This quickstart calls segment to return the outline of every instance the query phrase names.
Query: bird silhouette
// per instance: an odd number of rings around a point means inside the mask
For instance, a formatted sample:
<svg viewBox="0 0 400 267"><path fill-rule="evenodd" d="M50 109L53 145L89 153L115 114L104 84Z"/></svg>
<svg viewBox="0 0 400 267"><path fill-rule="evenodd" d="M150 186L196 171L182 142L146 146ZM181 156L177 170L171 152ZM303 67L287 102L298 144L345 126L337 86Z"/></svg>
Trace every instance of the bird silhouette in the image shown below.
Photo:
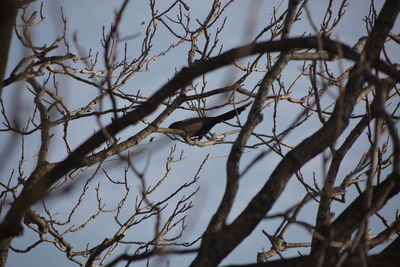
<svg viewBox="0 0 400 267"><path fill-rule="evenodd" d="M170 125L169 128L183 130L188 137L198 137L198 141L207 133L217 124L231 119L238 115L248 107L252 103L250 102L246 104L223 114L213 117L207 117L191 118L180 121L175 122Z"/></svg>

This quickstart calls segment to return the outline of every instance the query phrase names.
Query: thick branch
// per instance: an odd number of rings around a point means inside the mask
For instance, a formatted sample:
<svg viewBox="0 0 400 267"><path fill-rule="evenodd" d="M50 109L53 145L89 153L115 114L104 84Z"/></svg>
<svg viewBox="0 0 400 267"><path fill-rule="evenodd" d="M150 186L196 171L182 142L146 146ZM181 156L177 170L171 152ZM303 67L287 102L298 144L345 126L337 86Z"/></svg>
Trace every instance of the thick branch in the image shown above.
<svg viewBox="0 0 400 267"><path fill-rule="evenodd" d="M100 130L88 139L74 151L63 161L55 166L50 170L46 172L35 173L30 176L40 177L40 181L35 184L34 188L24 188L20 195L13 204L4 219L0 227L0 237L4 238L17 235L20 231L20 222L26 210L37 201L45 196L49 187L70 171L74 169L81 164L81 160L88 154L107 140L109 136L113 136L127 127L136 123L150 114L155 111L159 104L166 99L174 95L176 91L185 86L189 85L192 80L201 75L226 65L232 64L235 60L249 55L267 52L282 51L294 49L313 48L317 49L322 46L327 52L337 55L341 55L352 60L356 60L360 57L350 47L328 39L321 39L314 37L304 38L287 39L283 41L274 41L257 44L253 44L228 51L208 60L195 64L189 68L184 68L173 78L138 108L117 119L105 128ZM385 63L376 61L376 66L396 80L400 81L400 73L393 69Z"/></svg>
<svg viewBox="0 0 400 267"><path fill-rule="evenodd" d="M323 127L302 142L285 156L272 173L268 181L264 186L250 202L243 212L235 219L233 223L217 233L213 233L207 245L207 251L203 251L203 257L213 257L207 263L211 265L219 262L226 256L251 233L272 207L282 192L292 175L310 160L323 151L337 139L348 125L351 114L359 96L363 91L364 73L371 70L371 67L376 60L383 46L384 40L379 33L376 39L373 36L368 39L365 51L369 56L359 58L349 74L349 79L345 88L345 92L338 99L331 117ZM379 18L384 17L383 21L378 19L377 23L386 35L393 26L398 12L400 8L400 2L394 0L386 2ZM374 45L368 44L368 41L376 43ZM325 43L321 40L322 47L325 47Z"/></svg>
<svg viewBox="0 0 400 267"><path fill-rule="evenodd" d="M0 5L0 33L1 31L0 38L0 97L2 91L3 85L3 81L5 74L5 72L7 65L9 50L10 45L12 36L12 32L16 19L17 12L19 3L15 0L4 0Z"/></svg>

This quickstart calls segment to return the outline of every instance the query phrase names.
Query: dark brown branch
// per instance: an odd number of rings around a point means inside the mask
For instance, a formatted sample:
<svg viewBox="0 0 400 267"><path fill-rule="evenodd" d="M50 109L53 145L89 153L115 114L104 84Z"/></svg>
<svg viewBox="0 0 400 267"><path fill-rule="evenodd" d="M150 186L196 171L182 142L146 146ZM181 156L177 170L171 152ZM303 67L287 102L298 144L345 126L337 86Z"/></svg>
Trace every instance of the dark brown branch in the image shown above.
<svg viewBox="0 0 400 267"><path fill-rule="evenodd" d="M39 182L34 185L34 189L26 186L19 196L13 204L4 219L0 227L1 238L18 235L20 232L20 222L25 211L34 203L45 196L48 188L57 181L65 174L79 166L86 155L106 141L109 136L113 136L128 126L136 123L153 112L163 100L174 95L177 90L190 84L193 79L203 74L221 67L232 63L239 58L254 54L277 51L282 51L294 49L313 48L317 49L322 46L328 53L337 54L353 60L358 60L359 56L350 47L328 39L321 39L314 37L304 38L287 39L283 41L274 41L257 44L253 44L231 50L208 60L195 64L189 68L184 68L173 78L161 88L145 103L136 109L119 118L112 123L89 138L74 151L62 162L58 164L48 171L38 172L32 174L30 179L34 177L40 177ZM396 80L400 81L400 73L399 73L383 62L378 61L374 64L381 70L391 76Z"/></svg>
<svg viewBox="0 0 400 267"><path fill-rule="evenodd" d="M10 45L11 41L12 33L16 18L18 7L18 1L14 0L4 0L0 5L0 29L2 33L0 36L0 96L2 95L3 81L7 65Z"/></svg>
<svg viewBox="0 0 400 267"><path fill-rule="evenodd" d="M201 262L202 266L212 266L218 263L236 247L243 239L249 235L272 207L282 192L290 178L300 167L320 153L333 143L340 135L348 125L350 116L356 103L358 98L363 90L362 86L365 80L364 76L364 72L369 71L376 60L383 46L385 39L382 35L386 35L393 26L400 8L400 2L394 0L386 2L376 23L380 30L375 32L376 36L373 34L369 37L365 48L365 52L368 56L359 58L349 74L349 78L345 90L336 103L333 114L323 127L302 142L285 156L272 173L264 187L256 194L245 209L234 221L231 225L225 226L220 230L213 233L202 247L202 252L193 263L194 266ZM325 46L323 39L317 38L317 45ZM253 106L257 108L257 102L261 100L256 99ZM249 116L260 113L253 112L253 107ZM242 133L246 131L247 122L242 131ZM242 140L240 134L237 140ZM227 186L231 186L230 181ZM236 153L241 152L238 149Z"/></svg>

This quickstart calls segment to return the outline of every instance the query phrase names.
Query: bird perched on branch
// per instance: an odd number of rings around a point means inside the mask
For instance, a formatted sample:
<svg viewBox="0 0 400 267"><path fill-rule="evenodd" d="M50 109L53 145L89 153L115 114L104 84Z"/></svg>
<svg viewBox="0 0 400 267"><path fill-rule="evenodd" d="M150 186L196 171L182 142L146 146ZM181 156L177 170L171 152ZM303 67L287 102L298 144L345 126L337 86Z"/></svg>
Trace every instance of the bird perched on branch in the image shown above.
<svg viewBox="0 0 400 267"><path fill-rule="evenodd" d="M184 131L188 137L198 137L198 141L217 124L231 119L238 115L248 106L252 103L250 102L238 108L215 117L210 117L190 118L185 120L179 121L173 123L168 127L171 129L178 129Z"/></svg>

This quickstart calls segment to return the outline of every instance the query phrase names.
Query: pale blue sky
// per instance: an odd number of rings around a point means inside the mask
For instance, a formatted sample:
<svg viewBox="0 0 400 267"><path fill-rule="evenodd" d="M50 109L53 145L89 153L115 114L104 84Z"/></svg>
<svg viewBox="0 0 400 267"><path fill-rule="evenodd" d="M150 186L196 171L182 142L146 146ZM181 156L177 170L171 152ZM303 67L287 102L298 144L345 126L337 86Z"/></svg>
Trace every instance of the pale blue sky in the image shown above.
<svg viewBox="0 0 400 267"><path fill-rule="evenodd" d="M211 158L201 173L200 185L201 189L194 202L195 207L189 214L188 242L197 237L204 229L217 206L224 190L226 157L229 153L230 145L221 145L205 148L193 147L177 142L177 151L184 149L186 160L173 167L170 181L159 194L165 194L171 191L175 185L191 180L202 159L209 153ZM55 1L45 2L44 14L48 19L33 35L38 44L49 43L61 30L59 11L61 3L68 21L69 34L76 33L80 44L87 49L91 47L99 51L102 25L108 27L113 18L114 10L122 1L97 0L93 1ZM225 45L223 51L247 43L244 21L255 17L254 33L266 25L272 13L272 8L280 1L251 1L237 0L227 11L228 20L220 41ZM142 73L130 81L126 87L133 92L140 88L149 95L159 88L173 76L174 72L187 64L187 46L184 46L151 65L149 73ZM269 156L256 165L241 181L241 186L230 219L234 218L247 204L253 195L261 188L280 159L275 156ZM27 254L17 254L10 252L8 267L24 266L29 262L29 266L74 266L70 261L50 244L43 244ZM346 16L333 36L346 44L353 45L357 39L366 34L362 19L368 12L368 1L350 1ZM260 224L244 242L224 260L222 264L255 262L257 253L271 246L260 230L275 227L279 221ZM139 33L138 42L145 28L140 22L148 20L149 9L146 1L132 1L124 15L121 33L127 36ZM149 144L147 138L141 147L151 151L151 165L146 176L150 184L162 175L164 162L172 143L159 147L165 137L157 133L156 142ZM68 79L61 79L64 97L69 105L78 107L96 95L97 90ZM87 242L94 243L114 234L115 228L105 215L96 227L92 227L83 232L69 237L71 243L80 243L83 249ZM270 214L281 212L298 202L304 195L304 188L293 178ZM98 126L94 119L72 122L72 127L80 130L68 133L74 148L89 137ZM208 75L208 90L227 85L240 74L225 68ZM21 116L33 107L31 95L25 90L22 82L4 89L4 99L11 98L16 89L20 92ZM295 146L321 126L318 120L312 120L299 130L295 136L289 135L285 141ZM74 191L63 194L60 198L51 200L50 207L60 212L78 197L81 187L77 186ZM278 127L283 129L295 119L298 109L288 104L283 104L278 108L282 111ZM203 18L212 1L186 1L191 7L190 13L194 17ZM152 52L155 54L168 46L173 38L165 31L160 31L155 40ZM345 167L350 167L366 148L362 142L352 149L339 175L346 174ZM50 153L49 162L61 160L66 156L60 137L55 136L54 141L55 148ZM308 241L310 236L303 228L294 227L289 232L287 241L292 242ZM321 157L316 157L303 170L306 178L311 179L313 170L321 179ZM315 23L319 25L321 9L326 1L309 0L309 7ZM300 219L312 223L316 214L316 205L310 202L301 214ZM128 233L138 239L146 240L153 228L145 225ZM15 38L12 46L9 69L13 67L21 56L21 48ZM90 197L77 214L84 218L91 211L95 198L93 185ZM28 230L24 235L15 239L13 245L23 249L35 236ZM37 135L27 140L26 157L31 156L37 151L39 136ZM272 118L272 109L265 111L264 121L256 130L270 133L270 122ZM119 189L115 187L105 187L105 196L111 204L119 199ZM283 77L288 84L293 80L299 69L298 64L290 64ZM304 32L311 32L308 21L305 19L294 27L292 36L296 36ZM170 266L186 266L191 260L191 256L170 257ZM172 121L197 115L176 112L162 125L167 126ZM137 127L130 127L118 135L123 139L137 132L143 125ZM245 166L256 156L258 152L244 153L241 166ZM15 166L11 160L5 171L0 171L3 178ZM253 86L263 74L258 74L256 78L250 79L246 82L249 87ZM335 203L337 215L346 205ZM217 126L212 131L221 133L226 126ZM122 175L118 168L108 170L114 175ZM297 255L297 249L287 251L284 255ZM252 5L259 5L257 16L249 12L254 12ZM29 175L29 165L33 166L34 160L26 164L26 175ZM393 211L398 198L387 206ZM283 1L279 10L286 9L287 1ZM132 41L130 45L133 51L139 45ZM149 266L158 266L159 261L153 260ZM60 136L62 128L58 128L55 134ZM241 117L243 122L246 117L247 111ZM94 185L101 181L102 177L97 179ZM133 266L145 266L142 262ZM14 153L11 157L17 157L19 153ZM137 159L143 166L144 160ZM0 134L0 140L4 140L4 136ZM149 117L157 116L157 112Z"/></svg>

